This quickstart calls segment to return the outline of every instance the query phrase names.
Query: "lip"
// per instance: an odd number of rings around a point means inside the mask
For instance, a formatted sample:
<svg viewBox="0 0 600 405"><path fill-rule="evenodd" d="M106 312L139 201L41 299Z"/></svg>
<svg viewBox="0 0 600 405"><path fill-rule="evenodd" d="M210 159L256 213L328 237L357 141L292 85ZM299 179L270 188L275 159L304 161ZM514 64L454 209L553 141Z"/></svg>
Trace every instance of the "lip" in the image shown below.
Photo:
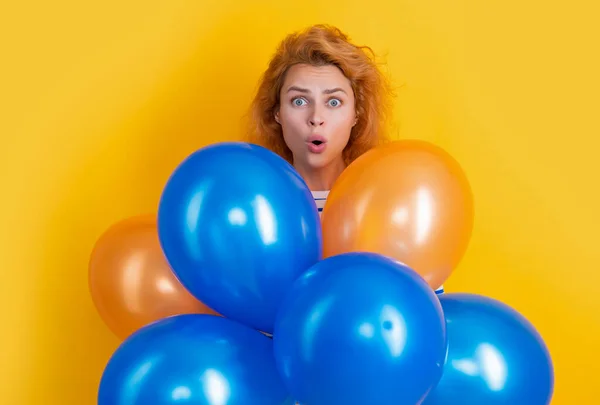
<svg viewBox="0 0 600 405"><path fill-rule="evenodd" d="M318 134L312 134L307 140L307 146L310 152L313 153L317 154L321 153L325 150L327 142L326 138ZM319 144L315 144L314 142L320 142Z"/></svg>

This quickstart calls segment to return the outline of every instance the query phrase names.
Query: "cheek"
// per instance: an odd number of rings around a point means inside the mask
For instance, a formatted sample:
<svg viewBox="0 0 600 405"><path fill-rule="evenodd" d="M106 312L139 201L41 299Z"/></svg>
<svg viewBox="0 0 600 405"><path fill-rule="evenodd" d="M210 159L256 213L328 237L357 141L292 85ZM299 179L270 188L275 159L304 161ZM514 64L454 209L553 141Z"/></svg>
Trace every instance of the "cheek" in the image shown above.
<svg viewBox="0 0 600 405"><path fill-rule="evenodd" d="M293 149L295 145L303 143L301 132L301 127L303 122L303 118L297 110L293 114L283 108L280 114L280 123L282 127L283 135L285 141L289 148Z"/></svg>
<svg viewBox="0 0 600 405"><path fill-rule="evenodd" d="M344 146L348 142L350 135L354 122L354 114L350 113L340 115L332 122L333 126L332 137L335 142Z"/></svg>

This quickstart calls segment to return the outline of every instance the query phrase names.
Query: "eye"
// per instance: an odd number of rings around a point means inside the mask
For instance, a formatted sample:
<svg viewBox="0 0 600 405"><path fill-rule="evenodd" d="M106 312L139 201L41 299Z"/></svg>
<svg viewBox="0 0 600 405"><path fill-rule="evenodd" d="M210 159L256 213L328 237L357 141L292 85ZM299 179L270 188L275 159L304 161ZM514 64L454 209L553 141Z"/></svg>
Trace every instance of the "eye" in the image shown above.
<svg viewBox="0 0 600 405"><path fill-rule="evenodd" d="M332 99L327 103L332 107L337 107L341 105L341 101L338 99Z"/></svg>
<svg viewBox="0 0 600 405"><path fill-rule="evenodd" d="M292 101L294 105L299 107L303 106L306 102L303 98L296 98L292 100Z"/></svg>

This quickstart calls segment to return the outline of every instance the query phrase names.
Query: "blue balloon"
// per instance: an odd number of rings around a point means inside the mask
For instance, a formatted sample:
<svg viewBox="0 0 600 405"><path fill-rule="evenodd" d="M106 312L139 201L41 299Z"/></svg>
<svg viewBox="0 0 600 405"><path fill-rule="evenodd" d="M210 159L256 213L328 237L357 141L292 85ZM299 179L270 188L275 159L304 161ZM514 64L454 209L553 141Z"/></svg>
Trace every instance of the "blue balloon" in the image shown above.
<svg viewBox="0 0 600 405"><path fill-rule="evenodd" d="M278 373L272 352L272 340L257 331L225 318L209 315L192 314L169 317L145 326L130 336L114 353L104 371L99 388L98 405L260 405L291 405L293 402Z"/></svg>
<svg viewBox="0 0 600 405"><path fill-rule="evenodd" d="M281 308L277 318L273 337L275 358L284 382L292 394L301 404L318 405L342 404L347 405L416 405L440 380L447 347L444 320L441 306L435 293L417 273L396 261L378 254L357 252L333 256L319 262L298 279Z"/></svg>
<svg viewBox="0 0 600 405"><path fill-rule="evenodd" d="M160 201L158 216L158 229L160 241L167 259L179 280L194 296L224 316L265 332L272 333L276 313L285 294L299 276L322 257L322 238L319 214L311 192L302 178L288 162L274 153L260 146L239 142L215 144L198 150L181 163L167 182Z"/></svg>
<svg viewBox="0 0 600 405"><path fill-rule="evenodd" d="M502 405L511 404L544 405L549 404L553 394L554 374L551 358L544 341L528 320L512 308L494 299L472 294L460 293L449 293L439 297L447 322L447 331L449 347L448 354L441 381L422 404L427 405Z"/></svg>

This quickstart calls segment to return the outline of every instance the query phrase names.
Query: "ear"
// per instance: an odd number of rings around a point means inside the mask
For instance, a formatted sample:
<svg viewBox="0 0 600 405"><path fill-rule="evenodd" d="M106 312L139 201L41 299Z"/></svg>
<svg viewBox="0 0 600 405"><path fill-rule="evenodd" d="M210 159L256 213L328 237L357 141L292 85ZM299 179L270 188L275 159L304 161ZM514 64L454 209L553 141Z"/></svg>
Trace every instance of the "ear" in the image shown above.
<svg viewBox="0 0 600 405"><path fill-rule="evenodd" d="M277 123L280 124L279 114L279 110L276 110L275 115L274 113L274 118Z"/></svg>

